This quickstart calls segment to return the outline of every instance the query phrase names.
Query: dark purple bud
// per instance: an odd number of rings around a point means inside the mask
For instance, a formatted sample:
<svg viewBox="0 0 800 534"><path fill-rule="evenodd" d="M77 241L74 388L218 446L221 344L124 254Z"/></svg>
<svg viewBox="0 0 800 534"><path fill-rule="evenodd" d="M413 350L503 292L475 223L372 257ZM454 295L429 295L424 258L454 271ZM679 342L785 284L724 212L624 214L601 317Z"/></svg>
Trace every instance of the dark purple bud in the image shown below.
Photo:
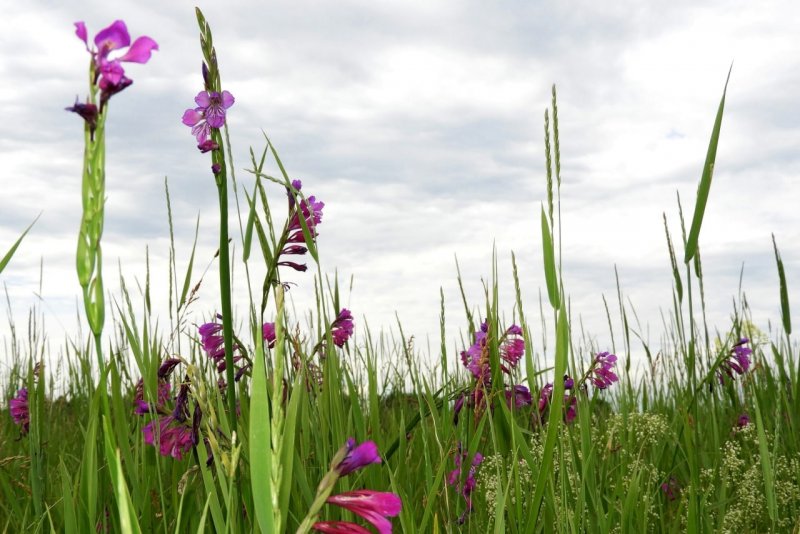
<svg viewBox="0 0 800 534"><path fill-rule="evenodd" d="M198 148L201 153L206 153L212 150L217 150L219 147L219 145L211 139L207 139L199 144L198 143Z"/></svg>
<svg viewBox="0 0 800 534"><path fill-rule="evenodd" d="M202 74L204 82L204 84L206 88L210 88L211 86L209 78L209 71L207 66L205 62L202 62Z"/></svg>
<svg viewBox="0 0 800 534"><path fill-rule="evenodd" d="M463 394L455 401L454 409L453 424L456 425L458 424L459 413L463 408L465 400L465 396Z"/></svg>
<svg viewBox="0 0 800 534"><path fill-rule="evenodd" d="M193 446L199 445L199 430L200 424L202 417L202 413L199 404L195 404L195 407L192 420L192 424L191 441Z"/></svg>
<svg viewBox="0 0 800 534"><path fill-rule="evenodd" d="M288 261L282 261L284 262L280 262L276 265L290 267L295 270L300 272L304 272L308 269L306 264L299 264L294 262Z"/></svg>
<svg viewBox="0 0 800 534"><path fill-rule="evenodd" d="M189 378L188 374L182 383L181 383L178 395L177 394L175 408L171 416L176 420L181 422L186 420L188 416L188 408Z"/></svg>
<svg viewBox="0 0 800 534"><path fill-rule="evenodd" d="M573 379L568 375L564 375L564 386L565 390L571 390L574 386L574 379Z"/></svg>
<svg viewBox="0 0 800 534"><path fill-rule="evenodd" d="M76 97L76 103L71 107L64 108L65 110L76 113L85 120L86 123L90 126L90 130L93 132L96 127L96 123L98 115L98 109L94 104L88 103L79 103Z"/></svg>
<svg viewBox="0 0 800 534"><path fill-rule="evenodd" d="M206 466L209 467L213 464L214 457L212 448L211 448L209 439L208 438L204 438L203 440L205 448L207 453Z"/></svg>
<svg viewBox="0 0 800 534"><path fill-rule="evenodd" d="M158 378L163 379L168 378L177 365L181 363L181 360L178 358L169 358L163 362L159 368L158 373Z"/></svg>
<svg viewBox="0 0 800 534"><path fill-rule="evenodd" d="M101 78L99 85L101 89L100 106L100 110L101 112L111 97L129 87L133 82L132 80L124 76L122 76L118 83L114 83L106 82L106 78Z"/></svg>
<svg viewBox="0 0 800 534"><path fill-rule="evenodd" d="M221 173L221 165L217 163L213 163L211 167L212 172L215 176Z"/></svg>
<svg viewBox="0 0 800 534"><path fill-rule="evenodd" d="M301 255L307 253L307 248L303 246L299 245L293 245L285 247L281 252L282 255Z"/></svg>

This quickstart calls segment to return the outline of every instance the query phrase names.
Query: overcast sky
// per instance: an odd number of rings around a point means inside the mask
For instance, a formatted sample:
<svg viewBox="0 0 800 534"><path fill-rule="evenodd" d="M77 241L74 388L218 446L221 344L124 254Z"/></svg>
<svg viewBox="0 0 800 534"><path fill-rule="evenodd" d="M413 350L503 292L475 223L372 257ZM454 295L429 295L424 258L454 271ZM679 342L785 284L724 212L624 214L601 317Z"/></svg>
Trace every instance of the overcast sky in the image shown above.
<svg viewBox="0 0 800 534"><path fill-rule="evenodd" d="M758 325L779 324L778 283L770 237L774 231L784 259L796 327L800 303L800 47L798 2L701 2L675 0L652 2L365 2L218 2L202 6L213 29L224 87L237 97L228 115L237 178L250 189L248 148L263 149L262 129L269 134L290 174L326 204L318 241L324 271L356 280L346 303L362 326L365 315L373 329L394 326L396 312L407 334L437 346L440 286L447 297L448 334L455 337L466 325L456 282L455 256L472 306L482 306L482 281L490 278L493 245L498 256L502 308L510 319L514 303L510 253L516 252L527 315L539 345L538 292L544 288L539 223L540 204L545 200L543 117L553 82L558 86L561 147L564 281L573 309L602 349L611 347L602 296L616 309L615 264L626 299L630 299L653 343L663 332L660 310L671 308L671 277L662 220L665 211L675 241L680 241L676 191L689 218L714 118L730 63L734 62L713 184L700 238L710 322L725 332L743 265L743 285ZM79 288L73 265L79 217L83 127L79 118L62 110L86 94L87 53L73 31L73 21L85 20L91 36L117 18L125 20L133 38L145 33L160 44L149 64L125 67L135 84L112 99L107 129L106 225L103 240L107 288L117 296L118 263L131 288L144 279L144 248L149 245L154 301L165 326L168 243L164 177L169 178L179 269L185 269L198 213L200 220L196 274L209 262L217 246L217 199L208 156L199 154L181 116L202 86L197 28L192 4L184 2L31 1L8 3L0 20L0 98L3 205L0 211L0 248L4 252L40 210L41 217L2 276L20 327L37 299L42 264L41 304L52 343L75 333ZM215 263L192 310L192 322L219 310ZM314 304L312 275L288 276L299 284L290 291L299 312ZM245 311L243 270L237 267L237 311ZM239 253L238 223L230 227Z"/></svg>

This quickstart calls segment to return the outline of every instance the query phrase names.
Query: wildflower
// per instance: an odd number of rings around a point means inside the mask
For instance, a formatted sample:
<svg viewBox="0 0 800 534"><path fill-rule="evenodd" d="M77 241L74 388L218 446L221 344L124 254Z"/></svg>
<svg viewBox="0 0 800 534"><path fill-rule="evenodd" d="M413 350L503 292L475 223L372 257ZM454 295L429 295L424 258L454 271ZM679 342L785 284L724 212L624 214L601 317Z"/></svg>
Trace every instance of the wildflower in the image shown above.
<svg viewBox="0 0 800 534"><path fill-rule="evenodd" d="M219 129L224 126L226 118L226 111L234 104L235 100L232 94L226 90L221 92L211 91L200 91L195 98L196 108L185 110L182 119L183 124L191 127L191 132L196 138L200 151L207 152L203 148L211 133L211 128Z"/></svg>
<svg viewBox="0 0 800 534"><path fill-rule="evenodd" d="M138 37L131 45L131 39L126 26L122 20L117 20L109 26L98 32L94 39L95 49L89 49L87 30L84 21L75 22L76 36L85 43L86 49L92 56L94 61L95 77L93 81L101 90L100 111L111 96L131 85L132 80L126 77L122 62L130 62L143 64L148 62L153 51L158 49L158 45L152 38L145 36ZM112 58L112 52L120 51L127 47L127 51L122 54Z"/></svg>
<svg viewBox="0 0 800 534"><path fill-rule="evenodd" d="M181 359L177 358L168 358L163 362L159 368L158 373L158 378L162 379L166 379L173 371L177 365L181 363Z"/></svg>
<svg viewBox="0 0 800 534"><path fill-rule="evenodd" d="M538 402L538 416L540 422L544 422L544 415L551 401L553 390L553 384L547 383L540 391ZM571 423L577 416L577 396L570 394L564 394L564 419L566 423ZM574 385L574 380L565 374L564 378L565 390L573 389Z"/></svg>
<svg viewBox="0 0 800 534"><path fill-rule="evenodd" d="M677 480L674 476L670 476L668 480L661 484L661 489L665 496L669 501L674 501L678 496L680 492L680 486Z"/></svg>
<svg viewBox="0 0 800 534"><path fill-rule="evenodd" d="M357 524L343 521L324 521L320 522L317 522L312 525L312 528L320 532L331 534L373 534L369 530Z"/></svg>
<svg viewBox="0 0 800 534"><path fill-rule="evenodd" d="M750 423L750 419L749 415L745 412L745 413L740 414L737 419L737 427L740 429L745 427L749 425Z"/></svg>
<svg viewBox="0 0 800 534"><path fill-rule="evenodd" d="M211 165L211 167L212 173L216 176L220 174L222 168L220 164L219 163L215 163Z"/></svg>
<svg viewBox="0 0 800 534"><path fill-rule="evenodd" d="M196 404L191 423L189 420L188 403L189 384L186 380L181 386L177 396L174 410L170 413L149 422L142 430L146 444L160 447L159 451L162 456L170 456L179 460L194 446L199 443L199 425L201 414L199 408ZM156 432L156 423L159 428Z"/></svg>
<svg viewBox="0 0 800 534"><path fill-rule="evenodd" d="M507 329L502 345L500 349L501 357L511 368L514 368L524 354L525 348L522 329L518 325L513 325ZM510 370L502 366L505 372L510 374Z"/></svg>
<svg viewBox="0 0 800 534"><path fill-rule="evenodd" d="M607 352L597 353L594 362L594 367L592 370L594 374L592 381L597 388L601 389L605 389L614 383L618 381L618 377L612 370L617 360L617 356Z"/></svg>
<svg viewBox="0 0 800 534"><path fill-rule="evenodd" d="M97 106L91 103L80 103L77 99L73 106L65 108L65 110L76 113L85 120L85 121L89 126L92 133L96 127L98 112Z"/></svg>
<svg viewBox="0 0 800 534"><path fill-rule="evenodd" d="M216 322L202 324L198 329L201 339L201 343L208 356L212 359L217 366L217 371L222 372L226 369L227 363L226 364L223 331L223 324ZM249 364L242 367L236 367L237 371L236 382L240 379L243 372L249 368ZM233 362L237 363L244 358L239 354L233 357ZM232 350L235 351L240 348L238 344L234 344ZM217 317L221 322L222 316L218 314Z"/></svg>
<svg viewBox="0 0 800 534"><path fill-rule="evenodd" d="M339 347L342 347L353 334L354 328L353 318L351 312L344 308L338 314L336 319L331 326L331 334L334 344Z"/></svg>
<svg viewBox="0 0 800 534"><path fill-rule="evenodd" d="M471 498L471 494L476 485L475 474L476 467L482 463L484 457L479 453L475 453L463 484L461 486L462 472L462 461L467 458L468 453L463 451L459 442L457 453L454 459L456 468L448 474L447 481L448 485L452 486L464 497L466 504L466 508L462 515L458 519L458 524L462 524L466 521L466 516L470 513L473 507Z"/></svg>
<svg viewBox="0 0 800 534"><path fill-rule="evenodd" d="M311 196L304 200L300 199L300 206L298 210L294 203L294 195L287 189L291 215L284 236L284 246L278 256L295 255L302 255L307 252L307 248L298 244L306 242L303 232L303 222L308 231L313 241L317 236L316 226L321 223L322 213L324 203ZM296 271L303 272L307 270L307 265L292 261L285 260L277 262L278 266L290 267ZM292 187L299 191L302 185L299 180L292 181ZM300 218L301 214L303 218L302 224Z"/></svg>
<svg viewBox="0 0 800 534"><path fill-rule="evenodd" d="M734 378L734 373L742 375L750 369L752 350L744 345L750 342L748 338L741 338L732 348L729 356L720 364L720 368L729 377ZM720 372L717 373L720 383L723 383L723 374Z"/></svg>
<svg viewBox="0 0 800 534"><path fill-rule="evenodd" d="M520 385L516 385L505 391L506 400L509 408L517 408L530 405L532 401L531 394L527 387Z"/></svg>
<svg viewBox="0 0 800 534"><path fill-rule="evenodd" d="M22 388L17 391L17 396L9 400L9 408L11 416L15 424L20 425L22 435L27 434L29 430L30 420L28 397L28 392L27 388Z"/></svg>
<svg viewBox="0 0 800 534"><path fill-rule="evenodd" d="M399 514L402 506L402 502L399 496L393 493L368 490L364 489L347 492L329 497L326 502L346 509L362 517L371 523L377 530L379 534L392 534L392 525L388 517L393 517Z"/></svg>
<svg viewBox="0 0 800 534"><path fill-rule="evenodd" d="M137 415L144 415L152 412L161 413L164 411L164 406L169 402L171 386L164 380L159 379L156 400L156 404L153 406L144 400L144 381L140 379L136 386L136 392L134 398L134 413Z"/></svg>
<svg viewBox="0 0 800 534"><path fill-rule="evenodd" d="M262 325L262 332L263 340L268 342L268 347L270 348L274 347L276 339L275 327L274 323L267 322Z"/></svg>
<svg viewBox="0 0 800 534"><path fill-rule="evenodd" d="M367 441L357 445L353 438L348 438L345 445L346 453L343 459L335 468L340 477L346 476L352 472L373 463L381 463L381 459L377 449L377 445L372 441Z"/></svg>

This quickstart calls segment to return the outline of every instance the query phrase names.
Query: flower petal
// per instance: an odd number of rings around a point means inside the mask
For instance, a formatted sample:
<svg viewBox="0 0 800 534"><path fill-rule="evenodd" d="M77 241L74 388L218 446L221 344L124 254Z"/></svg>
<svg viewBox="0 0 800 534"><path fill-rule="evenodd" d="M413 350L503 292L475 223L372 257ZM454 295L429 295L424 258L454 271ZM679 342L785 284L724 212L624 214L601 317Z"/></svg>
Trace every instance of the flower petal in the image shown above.
<svg viewBox="0 0 800 534"><path fill-rule="evenodd" d="M79 21L74 23L76 30L76 36L84 42L88 50L87 34L87 30L84 21Z"/></svg>
<svg viewBox="0 0 800 534"><path fill-rule="evenodd" d="M130 45L130 37L125 23L121 20L117 20L109 26L99 32L95 37L95 44L101 57L106 57L109 51L125 47Z"/></svg>
<svg viewBox="0 0 800 534"><path fill-rule="evenodd" d="M143 36L136 39L136 40L122 57L118 58L119 61L134 62L144 64L150 59L152 50L158 50L158 44L152 39L146 36Z"/></svg>
<svg viewBox="0 0 800 534"><path fill-rule="evenodd" d="M207 91L200 91L195 98L195 101L198 106L202 108L207 108L211 104L210 97Z"/></svg>
<svg viewBox="0 0 800 534"><path fill-rule="evenodd" d="M184 113L182 119L182 124L189 126L194 126L203 119L203 114L193 109L187 109Z"/></svg>
<svg viewBox="0 0 800 534"><path fill-rule="evenodd" d="M222 93L222 105L224 109L228 109L234 104L235 100L232 94L229 91L225 90Z"/></svg>

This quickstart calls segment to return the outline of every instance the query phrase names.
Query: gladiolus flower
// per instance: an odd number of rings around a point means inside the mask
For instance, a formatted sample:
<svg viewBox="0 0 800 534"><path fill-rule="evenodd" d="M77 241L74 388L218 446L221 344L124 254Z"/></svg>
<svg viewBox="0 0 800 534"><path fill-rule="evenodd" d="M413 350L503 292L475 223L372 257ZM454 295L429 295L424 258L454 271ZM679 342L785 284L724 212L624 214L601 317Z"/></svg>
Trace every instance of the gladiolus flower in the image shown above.
<svg viewBox="0 0 800 534"><path fill-rule="evenodd" d="M218 92L214 91L200 91L195 98L196 108L186 110L183 115L182 123L192 128L191 132L196 137L200 151L207 152L203 148L211 133L211 128L219 129L224 126L226 118L226 112L235 102L233 95L227 91Z"/></svg>
<svg viewBox="0 0 800 534"><path fill-rule="evenodd" d="M343 521L325 521L321 522L317 522L312 525L312 528L317 531L329 534L373 534L369 530L357 524Z"/></svg>
<svg viewBox="0 0 800 534"><path fill-rule="evenodd" d="M352 314L349 310L343 308L339 313L336 319L331 326L331 334L334 344L339 347L342 347L352 335L354 331L354 326Z"/></svg>
<svg viewBox="0 0 800 534"><path fill-rule="evenodd" d="M353 438L348 438L345 445L347 452L343 460L335 467L340 477L346 476L352 472L374 463L381 463L381 459L375 442L371 441L367 441L357 445Z"/></svg>
<svg viewBox="0 0 800 534"><path fill-rule="evenodd" d="M730 356L720 364L720 368L729 377L733 378L735 373L741 376L749 370L751 363L750 358L752 354L752 350L744 345L750 342L748 338L742 338L732 347ZM720 383L723 383L723 374L720 372L717 373Z"/></svg>
<svg viewBox="0 0 800 534"><path fill-rule="evenodd" d="M619 380L613 369L617 360L617 356L607 352L597 353L595 360L595 367L593 370L594 376L591 380L598 389L605 389Z"/></svg>
<svg viewBox="0 0 800 534"><path fill-rule="evenodd" d="M471 498L471 494L476 486L475 473L476 468L482 463L483 459L482 454L478 453L474 455L463 485L461 485L462 471L462 462L467 458L468 453L462 450L461 442L459 443L457 453L454 459L456 468L448 474L447 481L448 485L452 486L464 497L466 504L466 508L463 514L459 517L458 521L459 525L464 523L467 515L471 512L473 506Z"/></svg>
<svg viewBox="0 0 800 534"><path fill-rule="evenodd" d="M329 497L326 502L346 509L362 517L371 523L377 530L379 534L392 534L392 525L388 518L398 515L402 507L402 502L399 496L393 493L373 491L364 489L347 492Z"/></svg>
<svg viewBox="0 0 800 534"><path fill-rule="evenodd" d="M9 400L9 410L14 423L21 427L21 432L23 435L29 432L30 418L28 398L28 392L27 388L22 388L17 391L17 396Z"/></svg>

